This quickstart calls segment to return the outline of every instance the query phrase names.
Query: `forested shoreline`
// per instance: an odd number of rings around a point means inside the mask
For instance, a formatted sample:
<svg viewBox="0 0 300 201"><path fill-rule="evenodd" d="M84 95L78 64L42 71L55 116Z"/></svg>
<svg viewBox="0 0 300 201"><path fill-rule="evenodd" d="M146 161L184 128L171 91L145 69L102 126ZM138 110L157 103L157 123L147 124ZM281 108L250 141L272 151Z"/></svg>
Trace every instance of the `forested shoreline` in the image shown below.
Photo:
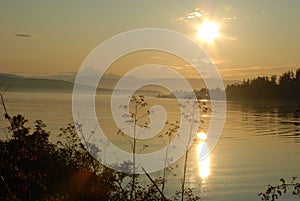
<svg viewBox="0 0 300 201"><path fill-rule="evenodd" d="M273 75L269 77L267 76L260 76L256 78L244 80L242 83L232 84L227 86L226 90L227 100L238 101L248 101L257 102L261 101L280 102L298 102L300 99L300 68L295 71L289 71L285 72L279 76Z"/></svg>

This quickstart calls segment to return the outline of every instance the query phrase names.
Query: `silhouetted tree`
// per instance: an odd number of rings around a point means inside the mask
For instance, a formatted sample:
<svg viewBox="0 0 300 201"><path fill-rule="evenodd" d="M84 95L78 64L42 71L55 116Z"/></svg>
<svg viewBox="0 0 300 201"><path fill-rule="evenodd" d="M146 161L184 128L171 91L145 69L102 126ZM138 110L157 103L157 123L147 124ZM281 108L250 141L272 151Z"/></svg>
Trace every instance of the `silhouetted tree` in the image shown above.
<svg viewBox="0 0 300 201"><path fill-rule="evenodd" d="M243 81L241 84L232 84L227 86L226 90L227 100L246 101L252 101L256 102L263 101L278 101L276 102L285 101L293 101L295 102L300 100L300 95L298 92L300 89L300 69L298 69L295 74L292 70L284 73L278 78L274 75L270 78L266 76L264 77L258 77L251 80L248 79Z"/></svg>

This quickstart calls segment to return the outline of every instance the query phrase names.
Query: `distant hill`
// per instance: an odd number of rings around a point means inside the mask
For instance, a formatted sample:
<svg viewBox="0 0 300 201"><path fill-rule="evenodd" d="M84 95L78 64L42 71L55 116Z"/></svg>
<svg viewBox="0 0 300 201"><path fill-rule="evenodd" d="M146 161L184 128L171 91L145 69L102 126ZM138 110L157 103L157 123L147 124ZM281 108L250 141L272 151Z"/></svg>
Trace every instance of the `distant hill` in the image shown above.
<svg viewBox="0 0 300 201"><path fill-rule="evenodd" d="M0 87L4 88L10 85L9 91L14 92L45 92L68 93L72 93L75 78L77 74L70 74L53 76L33 77L27 77L10 74L0 73ZM99 84L99 88L98 93L111 93L117 83L121 77L117 75L111 74L105 74L101 80ZM168 94L171 92L157 85L151 85L143 88L140 92L146 95L152 95L156 96L162 94ZM179 78L167 78L165 79L159 78L149 80L158 83L163 83L166 79L175 85L172 87L177 89L175 90L181 90L182 86L181 86ZM203 80L191 78L192 79L187 79L190 83L193 88L199 90L206 87ZM136 83L144 83L145 79L134 77L129 82ZM224 81L224 85L233 83L237 83L239 81ZM126 91L126 88L122 89L122 90ZM89 87L88 85L84 87Z"/></svg>
<svg viewBox="0 0 300 201"><path fill-rule="evenodd" d="M9 87L9 92L32 92L55 93L72 93L73 89L74 83L69 81L51 79L33 78L25 77L12 74L8 74L0 73L0 91L6 89L4 88ZM140 90L139 94L149 95L153 96L157 96L161 92L154 90L149 89L145 89L141 91ZM101 88L99 87L97 91L98 94L110 94L112 93L112 89ZM90 86L86 86L82 85L83 87L90 88ZM126 91L125 89L124 92Z"/></svg>
<svg viewBox="0 0 300 201"><path fill-rule="evenodd" d="M71 92L73 88L73 84L74 83L65 81L59 80L47 79L29 78L21 76L17 76L12 74L0 74L0 84L2 84L4 88L5 87L10 86L8 91L15 92Z"/></svg>
<svg viewBox="0 0 300 201"><path fill-rule="evenodd" d="M121 76L110 73L111 74L106 74L101 78L100 85L101 88L109 89L113 89L121 77ZM61 80L70 82L74 82L76 77L76 73L71 73L69 74L64 74L52 76L42 76L36 77L34 78L44 79L48 79ZM187 80L191 85L193 88L199 90L206 87L203 81L203 80L195 78L188 78ZM150 79L154 82L156 82L161 83L167 79L172 82L179 91L181 87L179 78L153 78L155 79ZM223 80L225 87L232 84L241 83L241 81L237 80ZM152 86L147 88L147 90L159 91L163 93L168 93L166 90L164 91L154 86ZM144 79L136 77L132 77L131 81L137 83L142 81Z"/></svg>

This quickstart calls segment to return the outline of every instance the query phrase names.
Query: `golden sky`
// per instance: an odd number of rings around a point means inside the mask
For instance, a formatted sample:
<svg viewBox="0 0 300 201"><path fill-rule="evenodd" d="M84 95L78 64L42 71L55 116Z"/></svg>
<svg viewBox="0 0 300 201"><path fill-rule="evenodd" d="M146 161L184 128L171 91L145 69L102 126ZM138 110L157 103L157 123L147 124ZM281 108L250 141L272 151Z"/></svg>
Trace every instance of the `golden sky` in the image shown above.
<svg viewBox="0 0 300 201"><path fill-rule="evenodd" d="M41 76L76 73L84 60L91 51L102 42L117 34L134 29L153 27L174 30L187 36L199 43L209 54L214 61L224 79L231 79L238 80L259 75L279 74L284 71L300 67L300 11L300 1L259 0L247 1L234 0L220 1L210 0L160 1L156 0L148 1L133 0L121 1L107 1L103 0L97 1L29 1L2 1L0 8L0 73L12 73L22 75L37 75ZM206 18L219 25L220 37L216 38L213 44L204 43L197 39L197 28ZM113 73L120 73L117 68Z"/></svg>

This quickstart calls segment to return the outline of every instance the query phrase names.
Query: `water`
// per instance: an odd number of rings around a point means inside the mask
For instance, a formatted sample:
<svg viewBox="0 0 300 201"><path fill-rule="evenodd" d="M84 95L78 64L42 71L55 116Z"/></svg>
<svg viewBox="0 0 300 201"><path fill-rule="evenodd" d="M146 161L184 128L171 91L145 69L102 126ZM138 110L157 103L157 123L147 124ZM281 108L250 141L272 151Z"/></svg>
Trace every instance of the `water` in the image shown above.
<svg viewBox="0 0 300 201"><path fill-rule="evenodd" d="M265 190L268 184L279 185L279 179L284 177L287 181L293 176L300 176L299 165L300 167L300 115L296 108L284 106L282 107L254 107L244 106L238 103L228 102L227 117L224 129L221 138L207 160L199 162L197 149L200 144L195 144L190 151L190 157L188 163L187 184L194 188L196 192L200 192L202 200L218 201L251 200L260 200L257 194ZM25 115L29 120L29 124L32 128L34 119L42 119L47 124L47 128L51 131L50 139L56 141L59 128L67 126L68 123L72 122L71 94L7 93L5 97L7 109L11 115L19 113ZM98 119L102 122L103 126L113 134L117 132L117 128L112 125L112 120L109 114L109 97L99 96L96 99L97 105L96 107ZM179 112L174 109L177 104L175 99L166 99L146 98L151 103L160 103L166 107L168 112L168 119L175 119ZM182 160L180 160L175 164L179 166L169 176L169 182L167 190L170 193L179 188ZM1 133L0 134L2 140L9 136L5 128L8 124L2 116L0 120ZM279 200L297 200L290 194ZM118 143L118 137L112 135L111 139ZM153 178L161 173L152 173ZM206 122L209 121L209 117L204 117Z"/></svg>

